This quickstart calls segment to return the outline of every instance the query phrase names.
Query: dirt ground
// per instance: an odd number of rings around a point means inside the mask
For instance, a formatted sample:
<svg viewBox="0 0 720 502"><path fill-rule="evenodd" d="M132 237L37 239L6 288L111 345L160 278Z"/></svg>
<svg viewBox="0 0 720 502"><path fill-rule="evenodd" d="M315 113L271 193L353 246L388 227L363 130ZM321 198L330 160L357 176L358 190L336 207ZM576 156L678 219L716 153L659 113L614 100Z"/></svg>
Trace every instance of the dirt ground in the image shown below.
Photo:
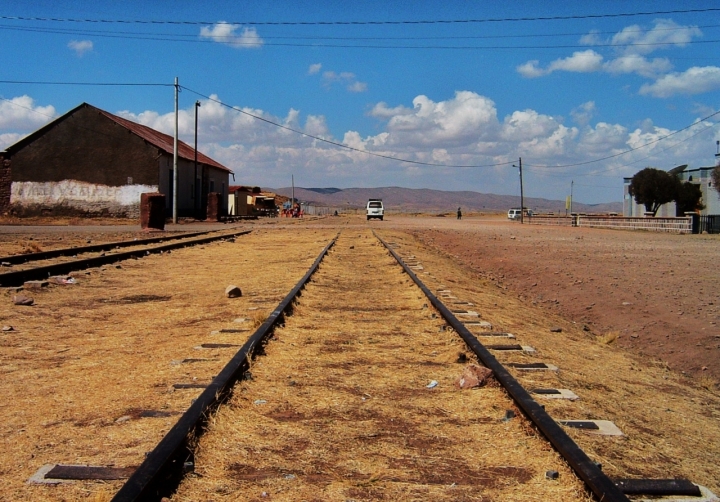
<svg viewBox="0 0 720 502"><path fill-rule="evenodd" d="M538 305L571 320L596 336L617 335L616 344L646 358L665 362L672 370L698 378L709 376L716 380L720 379L720 267L720 235L683 235L598 229L524 225L499 218L473 217L461 219L436 217L416 218L394 216L384 222L388 226L410 230L420 241L458 261L478 275L492 281L533 305Z"/></svg>
<svg viewBox="0 0 720 502"><path fill-rule="evenodd" d="M600 438L573 431L569 433L591 457L602 462L607 473L615 477L687 477L718 492L716 458L720 451L718 380L720 376L719 280L720 236L682 236L637 232L521 225L499 217L420 217L388 215L383 222L351 217L259 222L257 232L236 241L173 252L168 258L155 256L99 269L70 289L56 288L40 293L32 310L0 309L0 325L13 325L16 330L2 334L0 372L5 377L0 388L13 406L0 411L4 452L0 457L0 500L49 500L108 499L119 483L29 488L24 481L42 464L56 462L135 466L190 402L194 390L173 391L172 384L191 380L206 381L225 363L226 353L215 349L198 358L194 347L207 340L235 342L234 335L211 334L222 327L235 327L235 317L253 318L258 309L271 309L302 274L327 240L342 229L371 227L417 254L430 274L423 278L433 290L447 285L460 299L473 302L495 329L511 331L538 350L537 354L512 356L523 362L539 359L561 367L557 374L522 376L525 387L575 388L582 397L576 403L550 399L546 407L555 419L611 419L627 435L622 438ZM68 241L103 240L102 232L66 226L64 240L25 228L20 237L0 233L0 247L40 241L48 247L64 247ZM241 278L250 293L237 302L214 301L213 293L232 278ZM169 416L144 417L142 410L163 411ZM562 333L550 334L549 326L562 326ZM139 304L124 302L141 298L147 301ZM100 387L90 385L101 374ZM210 267L207 252L216 258ZM9 292L1 298L9 305ZM118 240L117 232L106 240Z"/></svg>

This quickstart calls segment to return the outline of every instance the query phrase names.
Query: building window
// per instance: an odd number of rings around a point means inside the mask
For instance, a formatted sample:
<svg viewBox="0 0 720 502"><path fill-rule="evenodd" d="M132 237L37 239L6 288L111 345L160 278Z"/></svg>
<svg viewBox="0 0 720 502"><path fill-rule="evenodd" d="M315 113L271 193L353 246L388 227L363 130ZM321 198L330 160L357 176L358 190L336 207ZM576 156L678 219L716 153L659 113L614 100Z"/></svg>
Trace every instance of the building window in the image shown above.
<svg viewBox="0 0 720 502"><path fill-rule="evenodd" d="M210 182L210 192L214 192L215 191L214 187L215 188L214 180L211 179Z"/></svg>

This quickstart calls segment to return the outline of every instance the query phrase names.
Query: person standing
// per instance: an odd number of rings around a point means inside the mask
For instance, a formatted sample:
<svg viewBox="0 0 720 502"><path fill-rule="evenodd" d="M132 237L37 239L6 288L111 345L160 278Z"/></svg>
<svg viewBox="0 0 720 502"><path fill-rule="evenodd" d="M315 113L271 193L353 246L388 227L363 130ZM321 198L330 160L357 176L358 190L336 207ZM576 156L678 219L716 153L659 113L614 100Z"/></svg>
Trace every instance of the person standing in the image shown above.
<svg viewBox="0 0 720 502"><path fill-rule="evenodd" d="M461 207L458 207L457 212L457 218L459 221L462 217Z"/></svg>

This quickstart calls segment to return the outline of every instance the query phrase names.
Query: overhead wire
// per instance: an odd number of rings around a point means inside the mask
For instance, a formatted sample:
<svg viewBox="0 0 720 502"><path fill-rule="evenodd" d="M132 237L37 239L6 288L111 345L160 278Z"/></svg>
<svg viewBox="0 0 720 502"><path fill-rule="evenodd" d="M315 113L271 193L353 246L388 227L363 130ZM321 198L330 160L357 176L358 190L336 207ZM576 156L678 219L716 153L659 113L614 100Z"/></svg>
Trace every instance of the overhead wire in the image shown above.
<svg viewBox="0 0 720 502"><path fill-rule="evenodd" d="M590 14L555 16L537 16L515 17L472 19L446 19L381 21L377 20L363 21L253 21L249 20L228 22L227 24L277 26L329 26L338 25L343 26L362 25L412 25L453 24L467 24L548 21L590 19L616 18L678 14L720 12L720 8L703 8L699 9L680 9L617 13ZM147 24L152 25L162 24L173 25L214 25L217 21L198 21L115 19L71 18L28 16L13 16L1 15L0 19L19 21L37 21L83 23Z"/></svg>
<svg viewBox="0 0 720 502"><path fill-rule="evenodd" d="M348 150L372 156L409 164L437 167L466 168L479 168L503 166L510 165L513 161L499 163L479 165L454 165L434 163L410 160L360 149L318 136L310 134L251 113L236 107L231 106L216 99L184 86L179 86L190 92L234 111L285 130L316 140Z"/></svg>

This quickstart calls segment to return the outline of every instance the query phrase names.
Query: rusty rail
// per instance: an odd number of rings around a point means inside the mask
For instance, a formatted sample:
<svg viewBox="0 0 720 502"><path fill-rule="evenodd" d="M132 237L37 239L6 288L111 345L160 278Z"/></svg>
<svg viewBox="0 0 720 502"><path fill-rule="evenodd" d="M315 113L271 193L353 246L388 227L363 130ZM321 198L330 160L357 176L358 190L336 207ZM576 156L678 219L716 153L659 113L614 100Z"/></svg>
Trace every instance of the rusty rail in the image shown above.
<svg viewBox="0 0 720 502"><path fill-rule="evenodd" d="M113 502L123 502L151 500L155 501L172 494L180 483L186 466L192 465L194 460L191 439L201 435L209 414L231 396L233 386L244 374L256 350L271 334L275 326L283 321L285 315L291 312L293 302L319 267L320 263L337 240L337 235L322 251L305 275L279 304L265 322L259 327L230 361L213 380L176 423L112 499Z"/></svg>
<svg viewBox="0 0 720 502"><path fill-rule="evenodd" d="M428 298L446 321L462 338L483 364L494 372L496 378L527 416L545 436L599 500L603 502L629 502L628 498L616 485L585 453L532 397L510 373L430 290L404 262L400 256L380 237L373 230L374 234Z"/></svg>
<svg viewBox="0 0 720 502"><path fill-rule="evenodd" d="M231 238L250 233L251 229L241 231L170 243L165 245L149 247L129 251L82 259L10 272L0 274L0 287L21 286L25 281L46 279L50 276L67 274L71 272L104 265L128 259L139 258L152 254L178 249L184 247L212 242L218 240ZM136 245L140 241L124 241L132 243L128 246ZM181 239L186 236L179 236L174 239ZM169 238L160 238L164 241Z"/></svg>

